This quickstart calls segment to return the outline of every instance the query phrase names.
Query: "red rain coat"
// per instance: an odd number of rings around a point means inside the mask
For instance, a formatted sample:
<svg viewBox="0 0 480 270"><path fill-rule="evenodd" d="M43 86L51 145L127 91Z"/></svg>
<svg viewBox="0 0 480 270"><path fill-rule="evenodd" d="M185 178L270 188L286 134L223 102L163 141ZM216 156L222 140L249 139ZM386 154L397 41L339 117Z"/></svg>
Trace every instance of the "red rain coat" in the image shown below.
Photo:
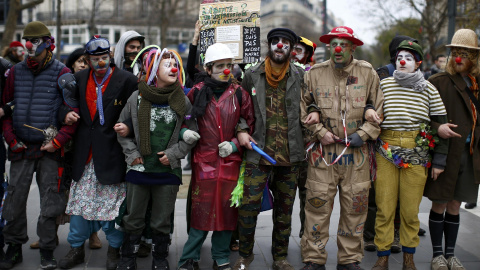
<svg viewBox="0 0 480 270"><path fill-rule="evenodd" d="M201 137L193 151L192 174L191 186L192 190L191 201L191 227L205 231L214 231L235 230L237 223L238 212L236 208L230 206L230 200L231 194L237 183L243 150L236 138L236 128L240 117L244 118L250 128L250 135L253 131L254 125L254 113L252 101L248 93L238 85L231 84L217 101L214 96L207 106L205 114L197 119L198 131ZM238 151L224 158L220 158L218 145L224 141L232 141L236 146ZM187 96L194 105L194 91L200 91L205 83L201 82L195 85ZM242 91L242 104L241 109L235 91Z"/></svg>

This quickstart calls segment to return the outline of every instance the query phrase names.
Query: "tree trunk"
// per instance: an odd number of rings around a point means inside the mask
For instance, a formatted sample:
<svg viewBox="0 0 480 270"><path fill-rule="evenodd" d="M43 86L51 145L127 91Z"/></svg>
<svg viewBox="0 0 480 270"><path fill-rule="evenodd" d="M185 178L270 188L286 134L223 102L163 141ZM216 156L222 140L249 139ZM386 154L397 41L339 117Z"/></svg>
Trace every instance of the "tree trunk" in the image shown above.
<svg viewBox="0 0 480 270"><path fill-rule="evenodd" d="M88 26L90 37L99 33L98 32L95 22L95 17L97 6L97 0L93 0L92 10L91 12L91 16L89 21Z"/></svg>
<svg viewBox="0 0 480 270"><path fill-rule="evenodd" d="M57 46L56 57L59 61L61 57L61 34L62 36L61 27L61 4L62 0L57 0L57 5L56 24L57 38L56 36Z"/></svg>
<svg viewBox="0 0 480 270"><path fill-rule="evenodd" d="M18 16L21 11L25 9L32 8L41 3L45 0L35 0L22 5L20 0L9 0L9 9L6 22L5 23L4 31L1 43L2 48L4 47L8 47L10 43L14 40L14 35L16 30L17 24Z"/></svg>

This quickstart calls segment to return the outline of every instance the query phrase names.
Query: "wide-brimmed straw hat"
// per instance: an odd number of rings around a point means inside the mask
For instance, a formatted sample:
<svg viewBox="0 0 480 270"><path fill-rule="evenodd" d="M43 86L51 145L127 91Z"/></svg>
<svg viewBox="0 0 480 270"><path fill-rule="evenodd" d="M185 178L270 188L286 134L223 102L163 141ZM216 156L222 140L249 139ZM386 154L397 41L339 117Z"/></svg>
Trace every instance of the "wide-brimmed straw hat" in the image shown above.
<svg viewBox="0 0 480 270"><path fill-rule="evenodd" d="M478 46L478 37L474 31L470 29L458 29L460 30L456 31L452 39L452 43L448 45L445 46L448 47L456 47L465 48L469 49L480 50Z"/></svg>

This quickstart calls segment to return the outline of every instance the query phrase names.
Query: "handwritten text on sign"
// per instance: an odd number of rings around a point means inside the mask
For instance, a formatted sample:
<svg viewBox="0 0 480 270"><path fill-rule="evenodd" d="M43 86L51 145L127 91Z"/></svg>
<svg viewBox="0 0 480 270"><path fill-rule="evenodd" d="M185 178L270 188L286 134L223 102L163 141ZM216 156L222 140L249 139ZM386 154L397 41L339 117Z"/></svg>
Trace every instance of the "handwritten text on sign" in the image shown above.
<svg viewBox="0 0 480 270"><path fill-rule="evenodd" d="M260 0L246 0L244 1L221 2L201 4L200 7L199 18L203 26L200 35L200 46L199 48L202 61L207 48L214 43L218 42L226 44L230 48L235 56L234 63L249 63L259 61L260 57Z"/></svg>

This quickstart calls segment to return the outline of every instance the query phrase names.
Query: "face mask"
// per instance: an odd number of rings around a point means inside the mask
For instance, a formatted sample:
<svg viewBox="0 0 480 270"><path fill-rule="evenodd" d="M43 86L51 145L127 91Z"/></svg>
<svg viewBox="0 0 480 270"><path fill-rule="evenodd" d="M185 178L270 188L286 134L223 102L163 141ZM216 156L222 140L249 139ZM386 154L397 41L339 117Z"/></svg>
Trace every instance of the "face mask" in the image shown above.
<svg viewBox="0 0 480 270"><path fill-rule="evenodd" d="M178 77L178 69L177 64L174 58L170 58L172 59L163 59L160 63L160 65L157 74L157 86L159 87L163 87L171 85L177 81Z"/></svg>
<svg viewBox="0 0 480 270"><path fill-rule="evenodd" d="M110 56L107 54L103 54L105 55L95 56L90 56L90 65L91 67L97 75L101 76L106 74L107 71L110 64Z"/></svg>
<svg viewBox="0 0 480 270"><path fill-rule="evenodd" d="M302 63L304 62L305 55L306 49L303 45L299 44L298 44L294 46L294 50L292 54L294 54L294 61Z"/></svg>
<svg viewBox="0 0 480 270"><path fill-rule="evenodd" d="M272 60L276 63L283 63L289 58L290 46L290 41L284 38L280 38L274 37L276 38L272 38L272 40L270 44L270 51L269 55Z"/></svg>
<svg viewBox="0 0 480 270"><path fill-rule="evenodd" d="M232 71L233 67L232 59L223 59L215 62L210 71L209 74L212 78L218 81L227 81L233 77Z"/></svg>
<svg viewBox="0 0 480 270"><path fill-rule="evenodd" d="M26 43L25 46L27 50L28 54L28 56L33 57L40 55L43 51L49 44L45 43L42 38L33 38L31 39L26 39Z"/></svg>
<svg viewBox="0 0 480 270"><path fill-rule="evenodd" d="M414 56L410 52L403 50L397 53L396 64L396 69L399 71L406 73L414 73L416 69L416 62Z"/></svg>
<svg viewBox="0 0 480 270"><path fill-rule="evenodd" d="M338 67L344 67L350 60L354 51L354 45L349 40L345 39L340 39L336 38L331 40L330 44L330 48L331 58Z"/></svg>

